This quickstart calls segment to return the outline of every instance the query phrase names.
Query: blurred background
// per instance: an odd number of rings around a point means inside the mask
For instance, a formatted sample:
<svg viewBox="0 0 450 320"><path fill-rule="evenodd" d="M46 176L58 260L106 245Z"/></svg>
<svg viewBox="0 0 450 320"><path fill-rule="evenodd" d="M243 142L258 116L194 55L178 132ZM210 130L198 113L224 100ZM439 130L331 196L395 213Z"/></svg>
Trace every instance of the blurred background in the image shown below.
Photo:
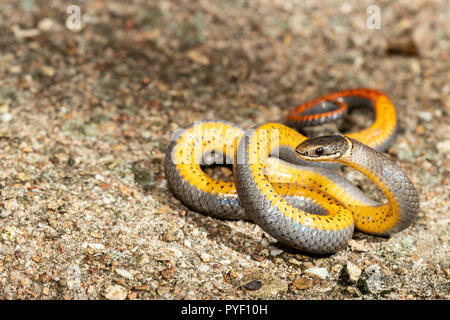
<svg viewBox="0 0 450 320"><path fill-rule="evenodd" d="M448 1L304 1L258 0L86 1L0 0L0 180L1 190L0 237L0 296L7 298L175 298L361 298L449 298L448 224L450 164L450 6ZM401 129L388 155L398 161L420 190L423 209L416 225L389 241L359 234L350 249L326 259L307 256L277 246L276 242L251 223L220 221L189 211L169 193L163 171L163 159L172 131L203 119L224 119L248 128L264 122L281 120L292 107L324 94L356 87L367 87L385 91L398 109ZM369 287L339 280L351 260L363 274ZM325 279L303 276L303 271L313 267L323 267L328 271ZM241 284L256 279L263 282L262 290L239 289Z"/></svg>

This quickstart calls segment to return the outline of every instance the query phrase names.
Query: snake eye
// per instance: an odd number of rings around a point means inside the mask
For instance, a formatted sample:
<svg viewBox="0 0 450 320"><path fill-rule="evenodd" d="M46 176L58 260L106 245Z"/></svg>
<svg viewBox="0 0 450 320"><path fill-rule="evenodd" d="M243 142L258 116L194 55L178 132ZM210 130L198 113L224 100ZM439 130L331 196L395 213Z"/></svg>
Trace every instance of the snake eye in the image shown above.
<svg viewBox="0 0 450 320"><path fill-rule="evenodd" d="M324 150L322 147L318 147L315 151L316 155L320 155L319 156L323 154Z"/></svg>

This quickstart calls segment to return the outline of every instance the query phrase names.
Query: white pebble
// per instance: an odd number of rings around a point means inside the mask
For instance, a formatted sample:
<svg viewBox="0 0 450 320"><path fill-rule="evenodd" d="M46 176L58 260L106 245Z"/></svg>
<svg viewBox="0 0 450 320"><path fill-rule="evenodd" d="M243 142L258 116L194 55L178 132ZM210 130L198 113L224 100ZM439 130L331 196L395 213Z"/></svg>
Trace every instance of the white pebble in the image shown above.
<svg viewBox="0 0 450 320"><path fill-rule="evenodd" d="M189 248L191 248L191 242L190 241L186 239L185 241L184 239L184 245Z"/></svg>
<svg viewBox="0 0 450 320"><path fill-rule="evenodd" d="M180 250L176 248L169 248L168 251L172 253L173 253L173 255L179 258L183 256L183 252Z"/></svg>
<svg viewBox="0 0 450 320"><path fill-rule="evenodd" d="M142 138L146 139L150 139L152 137L152 133L149 131L145 131L141 133Z"/></svg>
<svg viewBox="0 0 450 320"><path fill-rule="evenodd" d="M203 272L207 272L209 270L209 266L205 264L200 264L198 268L199 271L205 273Z"/></svg>
<svg viewBox="0 0 450 320"><path fill-rule="evenodd" d="M126 270L122 269L116 269L115 272L125 278L132 280L134 278L132 274Z"/></svg>
<svg viewBox="0 0 450 320"><path fill-rule="evenodd" d="M68 266L67 271L67 281L66 279L67 287L72 290L80 288L81 282L81 278L80 280L81 272L79 266L76 264L72 264Z"/></svg>
<svg viewBox="0 0 450 320"><path fill-rule="evenodd" d="M107 205L112 203L116 200L115 199L113 196L109 195L105 195L105 197L104 195L102 199L103 203L103 204Z"/></svg>
<svg viewBox="0 0 450 320"><path fill-rule="evenodd" d="M201 260L204 262L209 262L211 260L211 256L210 255L206 253L202 253L200 256Z"/></svg>
<svg viewBox="0 0 450 320"><path fill-rule="evenodd" d="M2 121L4 122L8 122L12 120L12 114L7 112L8 113L3 113L1 116Z"/></svg>
<svg viewBox="0 0 450 320"><path fill-rule="evenodd" d="M442 154L446 153L450 153L450 140L445 140L440 142L436 144L438 152L438 153Z"/></svg>
<svg viewBox="0 0 450 320"><path fill-rule="evenodd" d="M48 31L52 29L54 29L56 24L54 20L47 18L45 18L38 23L38 28L43 31Z"/></svg>
<svg viewBox="0 0 450 320"><path fill-rule="evenodd" d="M418 113L418 117L422 120L427 122L432 120L432 114L430 112L424 111L419 111Z"/></svg>
<svg viewBox="0 0 450 320"><path fill-rule="evenodd" d="M365 270L369 276L367 280L366 281L367 286L370 292L376 292L384 289L383 286L381 279L381 267L376 264L374 264L370 266Z"/></svg>
<svg viewBox="0 0 450 320"><path fill-rule="evenodd" d="M93 249L98 250L103 250L105 248L103 244L99 243L91 243L86 245Z"/></svg>
<svg viewBox="0 0 450 320"><path fill-rule="evenodd" d="M352 11L352 7L349 3L345 2L341 4L340 9L342 13L347 14L351 12Z"/></svg>
<svg viewBox="0 0 450 320"><path fill-rule="evenodd" d="M276 256L280 255L283 251L284 250L277 249L273 249L270 251L270 255L272 256Z"/></svg>
<svg viewBox="0 0 450 320"><path fill-rule="evenodd" d="M3 203L4 207L9 210L16 210L18 207L18 203L16 199L14 198L6 200Z"/></svg>
<svg viewBox="0 0 450 320"><path fill-rule="evenodd" d="M107 288L106 289L104 295L106 299L111 300L125 300L127 296L128 292L127 289L119 285L114 285Z"/></svg>
<svg viewBox="0 0 450 320"><path fill-rule="evenodd" d="M12 214L12 211L7 209L6 210L2 210L0 213L0 218L6 218Z"/></svg>
<svg viewBox="0 0 450 320"><path fill-rule="evenodd" d="M358 281L359 278L361 274L361 269L356 265L351 262L348 262L346 267L347 267L348 272L350 280L355 282Z"/></svg>
<svg viewBox="0 0 450 320"><path fill-rule="evenodd" d="M328 272L326 268L310 268L306 270L305 269L304 273L310 276L322 279L326 279L328 276Z"/></svg>

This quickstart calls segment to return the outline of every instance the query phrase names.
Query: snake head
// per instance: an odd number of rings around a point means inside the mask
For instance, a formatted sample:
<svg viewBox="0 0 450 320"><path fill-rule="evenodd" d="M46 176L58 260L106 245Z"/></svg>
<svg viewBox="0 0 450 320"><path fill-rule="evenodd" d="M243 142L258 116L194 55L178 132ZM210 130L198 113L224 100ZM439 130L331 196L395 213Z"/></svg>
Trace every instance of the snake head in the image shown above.
<svg viewBox="0 0 450 320"><path fill-rule="evenodd" d="M295 150L297 156L303 160L316 161L332 161L338 159L344 155L347 150L351 147L351 143L349 139L343 136L339 135L333 135L331 136L324 136L307 139L297 146Z"/></svg>

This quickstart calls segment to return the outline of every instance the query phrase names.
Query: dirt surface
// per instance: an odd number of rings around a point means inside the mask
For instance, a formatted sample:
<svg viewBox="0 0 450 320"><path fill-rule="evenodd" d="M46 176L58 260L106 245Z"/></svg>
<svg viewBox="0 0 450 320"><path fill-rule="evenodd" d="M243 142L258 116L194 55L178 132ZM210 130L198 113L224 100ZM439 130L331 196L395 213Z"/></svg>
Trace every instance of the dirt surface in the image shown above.
<svg viewBox="0 0 450 320"><path fill-rule="evenodd" d="M81 31L66 27L68 1L4 1L0 7L0 195L0 297L7 299L221 299L261 298L276 299L449 299L450 265L448 243L450 160L450 10L448 1L283 1L279 0L155 1L73 1L81 11ZM163 159L172 131L201 119L225 119L246 128L283 118L291 107L321 95L355 87L368 87L385 91L398 108L401 129L388 153L405 171L420 191L421 211L414 226L390 238L375 237L356 232L347 249L329 256L308 255L281 245L252 222L219 220L188 210L169 192L163 169ZM367 8L374 3L380 7L381 29L369 29ZM352 181L374 194L359 175L346 172Z"/></svg>

